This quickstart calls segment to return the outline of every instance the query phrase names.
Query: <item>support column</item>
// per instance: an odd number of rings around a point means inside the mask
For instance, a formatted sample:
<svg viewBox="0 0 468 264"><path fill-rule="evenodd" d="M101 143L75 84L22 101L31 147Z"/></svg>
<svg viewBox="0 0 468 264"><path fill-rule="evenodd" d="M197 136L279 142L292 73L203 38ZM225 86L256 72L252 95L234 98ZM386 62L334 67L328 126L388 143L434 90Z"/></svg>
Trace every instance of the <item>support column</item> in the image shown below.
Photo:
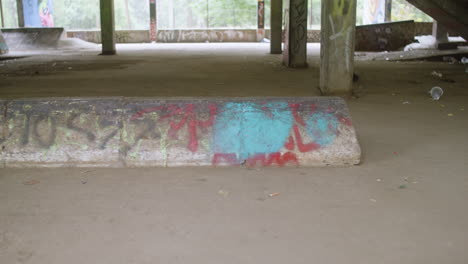
<svg viewBox="0 0 468 264"><path fill-rule="evenodd" d="M283 54L283 62L285 66L293 68L302 68L307 67L307 0L286 0L285 21L285 42Z"/></svg>
<svg viewBox="0 0 468 264"><path fill-rule="evenodd" d="M270 26L271 24L270 35L271 35L270 40L271 38L270 44L271 54L281 54L282 52L282 35L283 37L282 30L282 0L271 0L271 19Z"/></svg>
<svg viewBox="0 0 468 264"><path fill-rule="evenodd" d="M114 8L114 0L100 0L101 27L102 52L102 55L116 55L115 40L115 31Z"/></svg>
<svg viewBox="0 0 468 264"><path fill-rule="evenodd" d="M434 19L433 26L432 36L436 39L436 43L437 45L441 43L448 43L449 41L448 34L448 30L442 25L435 20Z"/></svg>
<svg viewBox="0 0 468 264"><path fill-rule="evenodd" d="M356 21L356 0L349 0L345 1L339 0L328 0L322 2L321 33L321 56L320 79L320 89L322 93L327 95L332 94L344 94L352 92L352 88L354 68L355 27Z"/></svg>
<svg viewBox="0 0 468 264"><path fill-rule="evenodd" d="M5 54L9 52L9 49L3 36L1 30L0 31L0 55Z"/></svg>
<svg viewBox="0 0 468 264"><path fill-rule="evenodd" d="M157 40L157 11L156 0L150 0L150 41L152 42L156 42Z"/></svg>
<svg viewBox="0 0 468 264"><path fill-rule="evenodd" d="M265 37L265 11L264 6L265 8L265 4L264 0L258 0L257 19L257 41L262 41Z"/></svg>
<svg viewBox="0 0 468 264"><path fill-rule="evenodd" d="M3 9L3 5L2 0L0 0L0 9L1 23L1 27L3 28L5 27L4 16Z"/></svg>
<svg viewBox="0 0 468 264"><path fill-rule="evenodd" d="M392 0L385 0L385 22L391 22L392 20Z"/></svg>
<svg viewBox="0 0 468 264"><path fill-rule="evenodd" d="M17 9L18 27L20 27L21 28L25 26L24 17L24 11L23 4L23 0L16 0L17 5Z"/></svg>

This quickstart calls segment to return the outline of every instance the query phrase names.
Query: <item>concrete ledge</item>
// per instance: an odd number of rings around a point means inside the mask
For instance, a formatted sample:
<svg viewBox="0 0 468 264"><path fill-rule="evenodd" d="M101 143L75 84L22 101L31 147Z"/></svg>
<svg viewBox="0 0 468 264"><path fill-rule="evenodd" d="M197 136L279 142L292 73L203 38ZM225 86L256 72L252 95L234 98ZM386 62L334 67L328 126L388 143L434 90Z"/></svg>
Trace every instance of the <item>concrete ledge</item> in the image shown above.
<svg viewBox="0 0 468 264"><path fill-rule="evenodd" d="M257 29L202 29L192 30L188 29L180 30L175 29L173 30L158 30L157 37L157 42L164 43L200 43L208 41L209 42L257 42ZM146 43L150 42L150 34L149 30L116 30L116 43ZM86 41L96 43L101 43L101 38L100 31L96 30L79 31L74 30L65 32L68 38L79 38ZM308 30L308 42L320 42L320 30ZM265 37L270 39L270 29L265 29Z"/></svg>
<svg viewBox="0 0 468 264"><path fill-rule="evenodd" d="M356 44L355 51L391 51L402 50L405 46L414 42L415 34L415 22L411 20L407 21L390 22L370 25L361 25L356 27Z"/></svg>
<svg viewBox="0 0 468 264"><path fill-rule="evenodd" d="M11 50L15 49L19 49L50 48L56 48L61 37L65 29L56 27L54 28L3 28L2 31L7 44Z"/></svg>
<svg viewBox="0 0 468 264"><path fill-rule="evenodd" d="M0 101L0 147L0 165L4 167L47 167L68 166L129 167L152 166L300 166L335 166L359 164L361 152L345 101L341 98L327 97L305 98L213 99L189 98L185 99L95 98L31 99Z"/></svg>

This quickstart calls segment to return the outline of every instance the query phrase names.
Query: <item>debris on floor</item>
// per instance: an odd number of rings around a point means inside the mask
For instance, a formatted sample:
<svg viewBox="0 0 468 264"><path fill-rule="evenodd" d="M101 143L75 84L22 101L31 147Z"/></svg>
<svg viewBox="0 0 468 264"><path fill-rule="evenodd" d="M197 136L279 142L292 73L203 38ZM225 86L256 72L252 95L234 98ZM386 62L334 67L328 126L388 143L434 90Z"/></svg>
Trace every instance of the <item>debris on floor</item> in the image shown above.
<svg viewBox="0 0 468 264"><path fill-rule="evenodd" d="M435 71L434 70L431 74L431 75L441 78L443 77L443 74L439 72Z"/></svg>
<svg viewBox="0 0 468 264"><path fill-rule="evenodd" d="M452 64L458 63L458 61L455 57L451 56L444 56L442 60L445 62L449 62L447 63Z"/></svg>
<svg viewBox="0 0 468 264"><path fill-rule="evenodd" d="M468 65L468 58L467 57L463 57L461 60L461 63L466 66ZM465 67L465 72L468 73L468 66L466 69Z"/></svg>
<svg viewBox="0 0 468 264"><path fill-rule="evenodd" d="M218 195L223 196L225 198L229 196L230 192L226 190L221 189L218 191Z"/></svg>
<svg viewBox="0 0 468 264"><path fill-rule="evenodd" d="M442 88L437 86L433 87L429 92L429 93L431 96L433 100L439 100L443 94L444 92Z"/></svg>
<svg viewBox="0 0 468 264"><path fill-rule="evenodd" d="M280 195L280 193L271 193L267 196L271 197L275 197Z"/></svg>
<svg viewBox="0 0 468 264"><path fill-rule="evenodd" d="M40 181L36 180L30 180L22 183L25 185L35 185L40 183Z"/></svg>

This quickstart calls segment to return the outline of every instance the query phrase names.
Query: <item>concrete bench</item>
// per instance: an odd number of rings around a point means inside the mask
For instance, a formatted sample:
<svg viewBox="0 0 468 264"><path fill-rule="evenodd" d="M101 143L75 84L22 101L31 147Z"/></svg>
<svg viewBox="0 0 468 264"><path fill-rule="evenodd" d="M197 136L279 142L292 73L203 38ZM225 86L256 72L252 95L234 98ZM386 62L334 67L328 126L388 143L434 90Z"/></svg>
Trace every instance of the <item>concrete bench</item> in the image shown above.
<svg viewBox="0 0 468 264"><path fill-rule="evenodd" d="M57 48L58 42L64 32L64 28L55 27L55 28L2 28L3 35L10 50L15 50L34 49L38 48L43 49Z"/></svg>
<svg viewBox="0 0 468 264"><path fill-rule="evenodd" d="M247 99L226 98L212 99L193 98L181 99L151 98L76 98L28 99L0 101L0 129L1 163L3 167L43 167L66 166L130 167L153 166L323 166L331 165L336 166L359 164L361 152L345 101L334 97L311 97L307 98L269 98Z"/></svg>

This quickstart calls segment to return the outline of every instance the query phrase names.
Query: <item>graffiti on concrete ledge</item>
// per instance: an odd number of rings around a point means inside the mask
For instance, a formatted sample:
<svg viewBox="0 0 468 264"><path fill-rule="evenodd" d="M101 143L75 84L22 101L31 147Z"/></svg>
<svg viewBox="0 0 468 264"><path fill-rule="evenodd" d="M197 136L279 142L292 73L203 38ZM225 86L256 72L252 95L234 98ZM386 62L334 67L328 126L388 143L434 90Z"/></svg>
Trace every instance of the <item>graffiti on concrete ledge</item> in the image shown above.
<svg viewBox="0 0 468 264"><path fill-rule="evenodd" d="M149 166L173 166L190 163L219 166L227 165L264 166L297 166L308 159L334 148L349 144L343 138L354 134L348 114L343 102L339 100L324 104L318 100L312 102L292 100L245 100L233 101L213 100L192 102L188 101L126 101L110 99L106 101L66 100L58 101L14 101L5 103L2 110L6 114L0 119L2 152L5 162L30 162L66 164L72 162L87 162L91 164L103 160L119 162L129 166L143 164Z"/></svg>

